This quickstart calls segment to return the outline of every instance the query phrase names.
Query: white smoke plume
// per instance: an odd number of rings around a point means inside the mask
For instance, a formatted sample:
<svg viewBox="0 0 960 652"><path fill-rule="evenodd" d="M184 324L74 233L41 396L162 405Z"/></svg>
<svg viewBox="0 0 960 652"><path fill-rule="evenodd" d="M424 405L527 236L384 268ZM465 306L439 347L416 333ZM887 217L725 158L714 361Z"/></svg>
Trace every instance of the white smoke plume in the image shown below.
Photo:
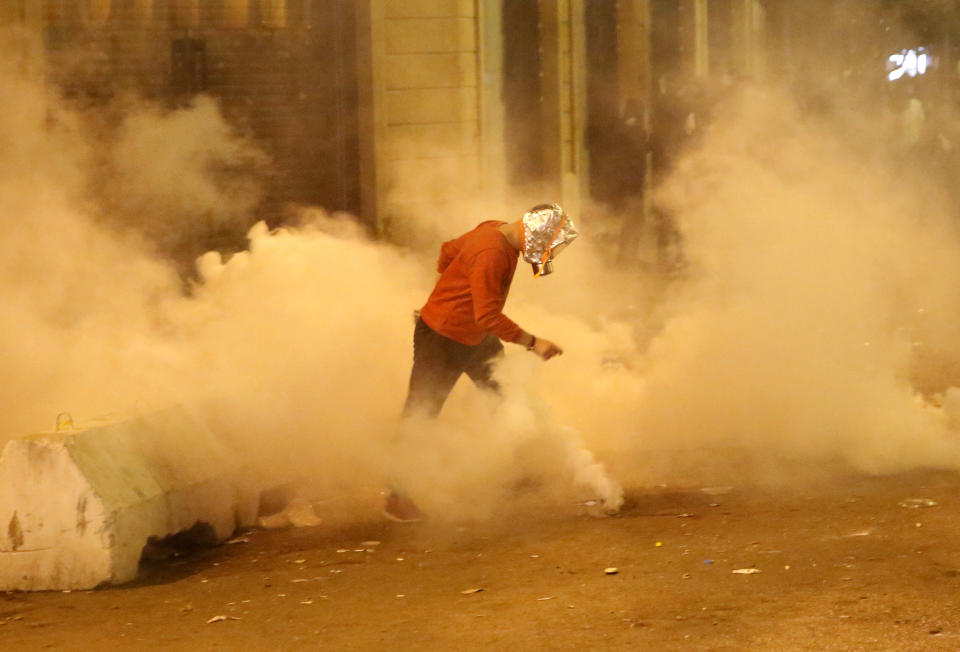
<svg viewBox="0 0 960 652"><path fill-rule="evenodd" d="M887 472L922 466L957 467L960 440L941 404L952 381L949 363L958 359L956 331L960 294L953 280L960 269L960 239L955 218L924 161L904 153L889 122L843 111L815 116L805 114L792 96L767 88L744 88L721 106L702 143L683 161L658 198L678 217L688 264L685 281L676 286L667 305L664 326L635 361L635 374L620 374L620 391L596 397L626 425L616 450L632 450L635 458L655 459L642 474L658 466L656 460L697 473L723 472L734 479L764 474L770 480L794 478L803 468L839 464L870 472Z"/></svg>
<svg viewBox="0 0 960 652"><path fill-rule="evenodd" d="M123 111L119 125L101 150L102 165L99 197L107 221L115 225L136 229L165 251L181 255L194 253L197 245L225 233L245 231L261 197L259 177L268 166L268 157L227 123L214 100L200 95L186 108L171 111L131 100L119 107Z"/></svg>
<svg viewBox="0 0 960 652"><path fill-rule="evenodd" d="M506 483L517 475L512 463L494 463L493 445L510 461L523 441L538 432L512 432L510 424L489 422L502 433L498 440L429 439L406 465L395 464L393 453L411 359L412 309L421 305L433 281L432 262L410 252L367 240L344 219L329 218L317 209L304 215L305 226L271 232L261 223L250 230L248 250L226 258L212 251L198 260L199 279L187 294L173 269L150 253L158 245L169 250L170 238L198 239L213 225L241 225L250 220L257 189L223 183L222 170L262 164L262 155L233 131L209 99L171 113L125 99L119 131L87 129L92 115L70 109L39 81L9 67L1 75L11 94L0 119L0 131L8 145L0 156L0 215L3 221L1 286L7 298L0 318L5 363L0 424L3 439L52 427L59 412L70 412L78 423L108 414L123 415L183 403L231 443L250 469L251 481L261 485L298 480L316 495L362 492L402 473L433 482L412 481L425 501L451 515L489 513ZM463 446L438 468L426 463L450 442ZM577 447L569 434L547 443L555 452ZM575 466L556 475L591 488L592 476L577 479ZM483 478L466 473L485 455L491 461ZM441 497L463 494L471 486L476 498L458 505Z"/></svg>
<svg viewBox="0 0 960 652"><path fill-rule="evenodd" d="M174 270L151 255L140 228L126 229L119 199L94 204L90 161L107 159L115 174L111 197L129 197L188 233L196 220L251 224L255 189L217 183L208 165L181 165L183 161L217 161L228 166L261 165L263 159L226 125L213 103L203 101L177 114L135 109L122 139L104 143L84 133L82 116L69 111L41 84L8 67L0 72L7 94L0 118L0 269L3 381L0 386L0 439L50 427L61 410L83 418L185 404L231 442L257 475L278 481L306 478L315 494L352 494L400 480L429 511L454 517L491 515L529 489L569 504L595 497L617 507L624 486L755 479L787 480L829 463L878 473L930 465L958 468L957 393L946 370L960 355L956 326L960 307L960 244L948 203L923 171L905 175L896 157L894 125L840 112L808 116L788 92L747 88L719 107L702 142L660 192L679 222L688 263L684 278L663 287L637 270L615 269L588 216L578 216L583 237L558 260L556 274L535 281L521 265L505 311L523 327L564 346L565 354L545 364L511 345L499 370L507 397L500 401L459 384L439 420L428 424L398 424L412 357L412 309L422 305L433 283L434 258L365 239L342 221L317 214L302 227L270 231L258 224L249 233L249 250L225 259L214 252L200 258L198 283L186 295ZM158 183L175 166L180 187L195 189L189 206Z"/></svg>

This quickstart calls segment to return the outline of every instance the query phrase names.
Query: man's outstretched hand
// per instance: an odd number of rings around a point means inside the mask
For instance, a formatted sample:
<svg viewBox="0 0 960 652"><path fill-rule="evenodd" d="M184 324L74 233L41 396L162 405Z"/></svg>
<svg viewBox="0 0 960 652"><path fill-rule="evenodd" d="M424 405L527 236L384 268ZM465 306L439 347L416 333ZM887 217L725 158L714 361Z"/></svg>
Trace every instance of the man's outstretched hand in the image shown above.
<svg viewBox="0 0 960 652"><path fill-rule="evenodd" d="M533 351L545 361L555 356L563 353L563 350L556 344L544 338L537 338L533 347Z"/></svg>

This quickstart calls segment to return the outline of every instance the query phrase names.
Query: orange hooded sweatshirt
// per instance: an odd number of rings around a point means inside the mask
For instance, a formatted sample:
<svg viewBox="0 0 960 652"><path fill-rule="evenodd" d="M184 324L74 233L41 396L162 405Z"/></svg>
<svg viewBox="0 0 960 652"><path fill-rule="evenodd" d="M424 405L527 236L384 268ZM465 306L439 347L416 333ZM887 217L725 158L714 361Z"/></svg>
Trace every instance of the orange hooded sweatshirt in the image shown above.
<svg viewBox="0 0 960 652"><path fill-rule="evenodd" d="M441 276L421 312L421 319L435 331L455 341L471 346L479 344L488 332L507 342L517 342L523 334L522 329L502 312L517 264L519 253L498 229L505 222L485 221L469 232L442 245L438 263L438 271Z"/></svg>

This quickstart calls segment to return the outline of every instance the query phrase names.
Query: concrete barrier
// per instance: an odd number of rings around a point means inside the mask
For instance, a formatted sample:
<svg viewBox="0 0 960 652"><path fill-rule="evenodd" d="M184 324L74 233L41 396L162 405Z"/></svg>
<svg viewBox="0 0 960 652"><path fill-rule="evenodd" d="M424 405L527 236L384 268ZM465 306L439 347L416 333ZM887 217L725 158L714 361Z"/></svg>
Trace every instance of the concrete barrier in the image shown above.
<svg viewBox="0 0 960 652"><path fill-rule="evenodd" d="M150 537L160 538L193 528L198 523L208 524L219 542L229 537L239 525L252 525L257 517L258 493L243 489L238 467L231 452L208 431L189 417L183 409L173 409L150 415L90 425L74 430L34 435L8 441L0 457L0 590L54 590L93 588L104 583L119 584L135 578L142 551Z"/></svg>

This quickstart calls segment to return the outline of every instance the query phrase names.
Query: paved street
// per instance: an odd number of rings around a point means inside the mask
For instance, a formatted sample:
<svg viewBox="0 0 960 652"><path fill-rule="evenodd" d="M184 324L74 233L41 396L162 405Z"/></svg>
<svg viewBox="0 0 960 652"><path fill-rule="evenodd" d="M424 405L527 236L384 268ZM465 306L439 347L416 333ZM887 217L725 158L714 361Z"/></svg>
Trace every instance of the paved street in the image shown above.
<svg viewBox="0 0 960 652"><path fill-rule="evenodd" d="M671 487L633 489L620 517L597 519L581 514L576 506L543 506L487 523L398 525L381 520L372 501L352 516L341 514L321 527L248 532L234 543L163 561L144 562L140 580L132 585L89 592L0 595L0 648L7 650L62 649L266 650L321 649L450 649L847 650L956 650L960 645L960 614L955 597L960 586L960 555L956 543L960 527L960 476L936 471L886 477L848 477L794 489Z"/></svg>

